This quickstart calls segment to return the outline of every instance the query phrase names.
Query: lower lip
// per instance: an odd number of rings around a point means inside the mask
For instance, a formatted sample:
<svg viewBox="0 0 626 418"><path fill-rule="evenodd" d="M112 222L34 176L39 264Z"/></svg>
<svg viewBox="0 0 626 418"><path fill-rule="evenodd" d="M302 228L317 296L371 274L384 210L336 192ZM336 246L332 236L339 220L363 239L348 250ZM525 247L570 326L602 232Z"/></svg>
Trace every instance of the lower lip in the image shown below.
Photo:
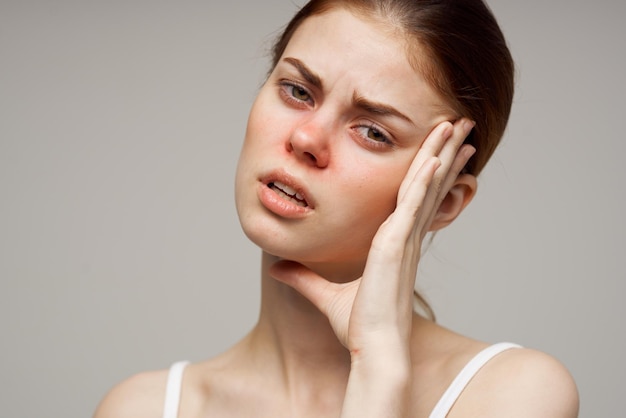
<svg viewBox="0 0 626 418"><path fill-rule="evenodd" d="M295 219L304 217L311 211L310 207L303 207L284 199L271 189L265 184L261 183L258 190L258 197L263 206L273 213L285 218Z"/></svg>

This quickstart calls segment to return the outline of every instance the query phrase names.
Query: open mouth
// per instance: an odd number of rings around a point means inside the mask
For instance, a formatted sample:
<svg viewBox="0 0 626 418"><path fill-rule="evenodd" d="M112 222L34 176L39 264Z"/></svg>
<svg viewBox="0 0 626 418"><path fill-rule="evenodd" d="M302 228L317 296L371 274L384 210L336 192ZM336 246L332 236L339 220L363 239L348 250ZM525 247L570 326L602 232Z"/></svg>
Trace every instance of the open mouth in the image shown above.
<svg viewBox="0 0 626 418"><path fill-rule="evenodd" d="M308 204L303 195L299 193L293 188L282 183L277 181L267 183L267 186L284 199L297 205L303 207L308 207Z"/></svg>

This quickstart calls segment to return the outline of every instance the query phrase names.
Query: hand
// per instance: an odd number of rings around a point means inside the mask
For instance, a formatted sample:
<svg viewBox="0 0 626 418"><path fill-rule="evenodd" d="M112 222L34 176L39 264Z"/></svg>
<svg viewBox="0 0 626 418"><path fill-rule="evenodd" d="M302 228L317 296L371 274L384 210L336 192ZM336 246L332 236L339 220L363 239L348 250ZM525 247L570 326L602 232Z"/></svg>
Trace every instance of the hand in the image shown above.
<svg viewBox="0 0 626 418"><path fill-rule="evenodd" d="M470 145L461 145L474 124L462 118L453 125L449 122L442 122L428 135L414 159L399 189L396 209L379 228L372 242L363 276L357 280L346 283L332 283L296 262L279 261L270 268L270 274L278 280L288 284L305 296L328 317L335 333L343 345L351 351L353 359L362 357L366 353L379 353L399 350L398 354L408 356L408 340L410 335L413 307L413 292L422 242L441 203L461 171L475 150Z"/></svg>

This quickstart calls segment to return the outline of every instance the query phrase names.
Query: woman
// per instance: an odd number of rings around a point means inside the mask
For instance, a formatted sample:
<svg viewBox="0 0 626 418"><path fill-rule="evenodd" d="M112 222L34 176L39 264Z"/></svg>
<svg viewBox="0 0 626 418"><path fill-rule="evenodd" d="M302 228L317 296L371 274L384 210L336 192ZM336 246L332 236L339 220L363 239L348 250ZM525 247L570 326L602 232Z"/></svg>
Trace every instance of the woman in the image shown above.
<svg viewBox="0 0 626 418"><path fill-rule="evenodd" d="M262 301L259 322L246 338L217 358L194 364L178 363L169 370L139 374L115 387L99 407L95 417L429 417L576 417L578 405L577 390L568 372L557 361L544 354L509 344L491 346L454 333L413 312L413 291L422 242L426 234L449 225L461 212L476 193L476 177L494 150L504 130L511 105L513 64L501 33L490 12L480 0L402 1L312 1L296 15L274 47L274 65L252 108L236 176L236 201L240 222L247 236L262 249Z"/></svg>

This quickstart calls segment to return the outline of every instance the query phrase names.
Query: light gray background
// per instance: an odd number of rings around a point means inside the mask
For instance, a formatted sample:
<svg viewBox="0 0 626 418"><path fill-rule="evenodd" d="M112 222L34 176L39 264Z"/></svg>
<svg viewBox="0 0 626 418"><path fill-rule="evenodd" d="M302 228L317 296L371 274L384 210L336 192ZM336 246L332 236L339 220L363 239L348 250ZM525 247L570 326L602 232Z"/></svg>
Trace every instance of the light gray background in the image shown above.
<svg viewBox="0 0 626 418"><path fill-rule="evenodd" d="M4 417L89 417L102 396L115 383L138 371L165 367L179 359L202 360L230 346L254 324L258 307L258 250L246 241L238 226L232 198L233 173L249 107L267 67L266 50L276 31L297 8L291 0L210 2L206 1L0 1L0 16L0 408ZM624 193L626 147L624 135L626 3L620 0L583 1L579 0L491 0L491 5L507 36L518 66L518 87L511 123L503 144L482 177L478 197L454 226L439 234L423 264L419 281L445 326L488 341L510 340L554 354L572 370L581 391L583 417L621 416L623 409L625 286L623 266L626 235Z"/></svg>

